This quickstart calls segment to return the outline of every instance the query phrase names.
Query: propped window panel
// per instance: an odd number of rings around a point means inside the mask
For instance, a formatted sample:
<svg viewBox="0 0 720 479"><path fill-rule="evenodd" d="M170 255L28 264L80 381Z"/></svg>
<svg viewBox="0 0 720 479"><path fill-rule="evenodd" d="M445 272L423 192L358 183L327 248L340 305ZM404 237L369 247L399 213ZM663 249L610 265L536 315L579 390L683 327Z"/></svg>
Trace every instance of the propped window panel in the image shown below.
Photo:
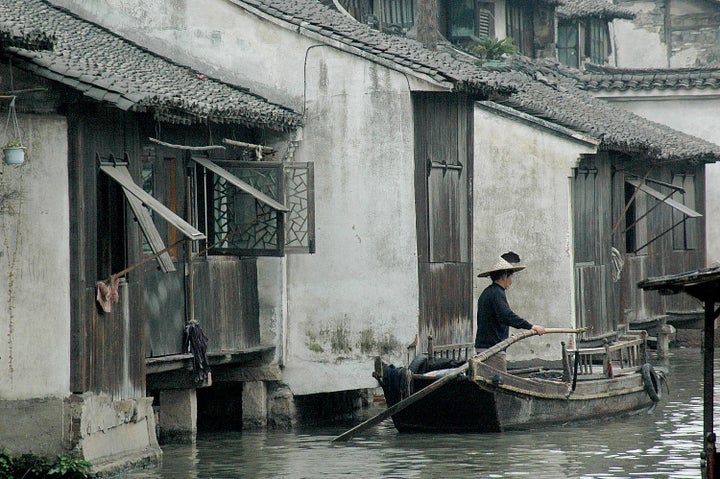
<svg viewBox="0 0 720 479"><path fill-rule="evenodd" d="M175 227L191 240L200 240L205 239L205 235L177 215L145 191L134 182L127 168L127 162L107 162L100 164L100 170L118 183L122 187L129 204L152 250L156 254L165 249L160 235L149 213L145 207L148 207ZM174 271L175 268L167 252L158 256L158 264L164 272Z"/></svg>
<svg viewBox="0 0 720 479"><path fill-rule="evenodd" d="M284 196L282 162L252 162L230 161L214 162L205 157L192 156L193 160L204 168L208 175L204 181L206 194L205 210L208 233L208 242L214 254L231 254L241 256L280 256L284 254L284 235L285 213L290 210L280 201Z"/></svg>
<svg viewBox="0 0 720 479"><path fill-rule="evenodd" d="M702 217L702 214L688 206L670 198L679 189L671 185L666 185L673 189L672 193L666 194L662 193L649 186L644 182L639 180L626 178L626 182L642 192L660 201L654 206L646 209L645 214L635 218L634 222L626 226L626 231L637 226L637 223L641 220L657 207L663 204L667 205L673 209L673 222L672 226L653 238L651 238L644 244L637 247L633 252L637 252L679 226L685 223L688 219Z"/></svg>
<svg viewBox="0 0 720 479"><path fill-rule="evenodd" d="M242 180L235 175L228 169L222 167L210 160L204 157L192 156L193 160L210 171L223 178L237 188L250 195L259 201L264 203L277 211L286 212L290 210L285 205L259 190L247 182ZM265 162L256 162L258 166L265 165L271 166L278 169L277 163ZM238 162L237 166L229 168L243 167L241 165L246 165L254 166L255 162Z"/></svg>
<svg viewBox="0 0 720 479"><path fill-rule="evenodd" d="M673 223L682 222L677 228L673 229L673 249L678 250L692 250L697 249L698 245L696 220L693 218L685 218L683 214L675 210L673 212ZM678 187L679 189L673 193L673 198L690 208L695 208L695 176L692 174L677 174L673 176L672 183Z"/></svg>

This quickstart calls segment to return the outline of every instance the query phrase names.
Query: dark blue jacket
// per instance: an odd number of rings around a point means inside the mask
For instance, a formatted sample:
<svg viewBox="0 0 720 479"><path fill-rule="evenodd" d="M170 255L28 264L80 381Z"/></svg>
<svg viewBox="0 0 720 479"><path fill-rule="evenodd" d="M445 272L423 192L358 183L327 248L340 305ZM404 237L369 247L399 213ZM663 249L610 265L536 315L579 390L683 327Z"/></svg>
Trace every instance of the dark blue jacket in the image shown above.
<svg viewBox="0 0 720 479"><path fill-rule="evenodd" d="M519 329L532 329L532 324L520 317L511 310L507 301L505 288L494 282L483 291L478 300L477 321L477 332L475 343L475 348L489 348L509 337L509 326Z"/></svg>

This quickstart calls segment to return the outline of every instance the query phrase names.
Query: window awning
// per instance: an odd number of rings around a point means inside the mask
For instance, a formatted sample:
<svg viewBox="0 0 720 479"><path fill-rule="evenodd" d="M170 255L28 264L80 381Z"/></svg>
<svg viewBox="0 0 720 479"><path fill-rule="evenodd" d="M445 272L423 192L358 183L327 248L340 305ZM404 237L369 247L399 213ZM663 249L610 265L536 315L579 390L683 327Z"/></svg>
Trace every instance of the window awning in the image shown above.
<svg viewBox="0 0 720 479"><path fill-rule="evenodd" d="M630 179L626 179L627 182L643 192L657 199L682 213L687 217L694 218L702 217L702 214L670 198L669 195L664 194L648 186L639 180Z"/></svg>
<svg viewBox="0 0 720 479"><path fill-rule="evenodd" d="M288 207L265 194L238 178L228 171L206 158L197 156L191 156L192 160L221 177L239 189L250 195L261 202L280 212L287 212L291 210Z"/></svg>
<svg viewBox="0 0 720 479"><path fill-rule="evenodd" d="M191 240L201 240L206 239L205 235L180 217L144 190L133 181L126 166L122 164L101 164L100 169L101 170L121 185L126 194L134 196L144 204L175 227Z"/></svg>

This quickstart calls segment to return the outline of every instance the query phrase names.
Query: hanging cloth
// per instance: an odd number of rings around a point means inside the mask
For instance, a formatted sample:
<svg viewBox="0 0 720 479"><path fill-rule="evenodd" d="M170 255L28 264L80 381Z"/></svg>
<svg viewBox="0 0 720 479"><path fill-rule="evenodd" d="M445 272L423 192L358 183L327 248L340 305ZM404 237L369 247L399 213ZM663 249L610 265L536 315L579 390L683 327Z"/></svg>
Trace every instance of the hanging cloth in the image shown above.
<svg viewBox="0 0 720 479"><path fill-rule="evenodd" d="M107 282L103 281L97 282L96 287L97 290L96 299L103 312L109 313L112 312L113 305L119 301L119 275L113 275Z"/></svg>
<svg viewBox="0 0 720 479"><path fill-rule="evenodd" d="M196 382L203 382L207 381L210 371L208 363L207 351L208 339L206 335L196 320L189 320L185 328L185 342L184 349L193 355L193 377Z"/></svg>

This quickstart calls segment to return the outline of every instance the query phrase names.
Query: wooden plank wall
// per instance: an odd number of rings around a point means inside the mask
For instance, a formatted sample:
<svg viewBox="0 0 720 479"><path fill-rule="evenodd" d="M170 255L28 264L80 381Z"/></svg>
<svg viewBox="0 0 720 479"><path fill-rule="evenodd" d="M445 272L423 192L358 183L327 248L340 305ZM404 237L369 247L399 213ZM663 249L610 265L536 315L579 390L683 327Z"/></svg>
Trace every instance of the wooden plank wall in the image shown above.
<svg viewBox="0 0 720 479"><path fill-rule="evenodd" d="M436 345L472 341L473 317L471 240L472 230L471 212L472 198L472 108L468 99L460 95L442 94L414 94L415 148L416 174L415 178L420 291L419 318L419 332L421 344L425 348L428 335L432 335ZM449 165L448 169L431 167L445 162Z"/></svg>
<svg viewBox="0 0 720 479"><path fill-rule="evenodd" d="M573 208L575 275L575 298L578 327L591 326L592 330L588 337L600 336L615 329L619 319L616 308L615 289L612 284L610 266L610 253L612 244L609 239L612 226L611 171L610 161L606 154L601 153L592 157L583 158L573 180Z"/></svg>
<svg viewBox="0 0 720 479"><path fill-rule="evenodd" d="M643 291L637 288L637 283L646 278L678 273L704 267L706 255L705 236L705 223L702 218L693 224L694 232L698 240L696 249L684 250L674 248L672 233L667 233L636 253L626 251L624 238L621 234L616 236L615 245L621 244L625 260L625 265L622 278L618 285L619 311L625 321L643 321L661 316L670 311L686 312L701 311L703 307L688 295L677 295L663 296L654 291ZM653 168L649 178L668 183L672 182L673 172L687 172L695 175L695 195L694 210L704 213L705 195L705 182L704 167L679 163L673 165ZM625 203L623 190L625 179L625 172L632 173L641 178L647 173L648 165L630 165L626 163L619 163L614 180L614 213L620 216ZM673 225L673 209L666 205L658 205L647 217L647 239L652 240ZM660 192L670 192L667 188L651 183L647 184ZM648 209L659 203L655 199L647 198ZM622 223L620 230L625 229Z"/></svg>
<svg viewBox="0 0 720 479"><path fill-rule="evenodd" d="M144 319L146 326L146 357L155 357L181 353L183 348L184 332L186 323L185 270L183 263L176 263L177 271L164 273L157 268L153 261L151 271L146 271L143 294L144 310Z"/></svg>
<svg viewBox="0 0 720 479"><path fill-rule="evenodd" d="M70 244L71 270L71 319L71 390L80 394L89 391L109 394L115 399L145 396L144 349L142 314L142 301L135 300L141 292L142 273L128 275L121 302L116 304L112 313L100 313L95 298L97 281L107 279L120 265L140 258L142 253L137 226L126 215L124 198L120 197L110 205L115 211L127 227L125 251L99 256L99 244L105 241L108 227L115 231L115 226L105 225L101 230L98 218L107 216L110 212L100 211L98 189L99 173L94 155L106 156L112 153L121 159L124 152L137 153L131 145L137 145L138 131L133 116L113 109L91 104L76 104L68 110L69 145L70 225L72 239ZM115 246L117 238L107 244ZM122 301L128 301L123 309ZM140 172L131 170L134 175Z"/></svg>
<svg viewBox="0 0 720 479"><path fill-rule="evenodd" d="M196 286L195 293L195 312L196 318L208 337L208 351L237 351L260 345L259 310L259 301L257 287L257 267L255 258L242 259L232 256L213 256L193 263L193 268Z"/></svg>
<svg viewBox="0 0 720 479"><path fill-rule="evenodd" d="M436 345L468 343L473 342L472 303L473 305L472 288L467 287L468 277L472 277L472 265L459 263L420 263L420 308L423 319L420 323L418 336L422 339L421 343L426 346L427 337L432 336Z"/></svg>

